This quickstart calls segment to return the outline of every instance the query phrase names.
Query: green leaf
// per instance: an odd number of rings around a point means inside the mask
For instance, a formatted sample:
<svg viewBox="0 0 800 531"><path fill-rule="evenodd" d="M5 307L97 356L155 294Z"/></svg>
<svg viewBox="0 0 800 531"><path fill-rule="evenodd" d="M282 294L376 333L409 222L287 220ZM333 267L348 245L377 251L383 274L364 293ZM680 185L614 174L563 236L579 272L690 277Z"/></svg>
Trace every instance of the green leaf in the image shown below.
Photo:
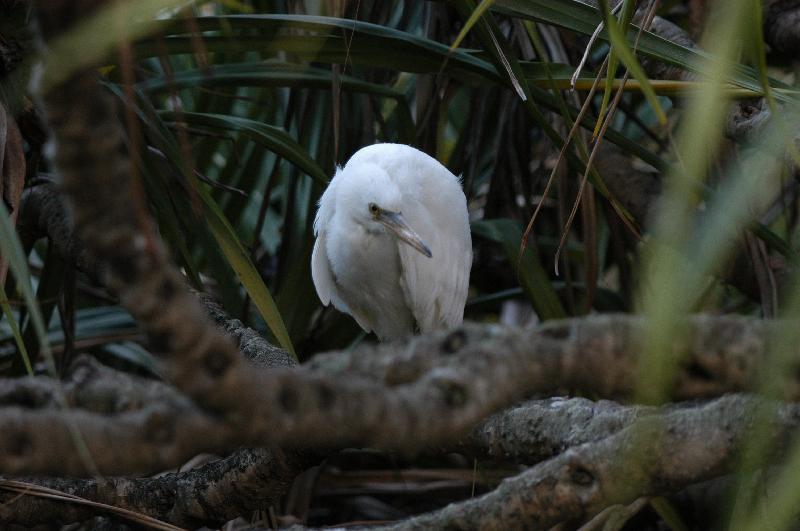
<svg viewBox="0 0 800 531"><path fill-rule="evenodd" d="M206 220L217 243L242 284L258 309L262 317L282 347L291 353L293 357L297 359L295 351L281 315L273 298L251 260L249 254L241 242L238 236L215 202L205 190L199 190L205 208Z"/></svg>
<svg viewBox="0 0 800 531"><path fill-rule="evenodd" d="M519 261L519 245L523 233L521 224L517 221L508 219L477 220L471 223L471 229L474 235L496 242L501 244L511 265L516 271L521 284L540 319L545 320L566 317L566 313L537 254L529 246ZM518 262L522 268L517 270Z"/></svg>
<svg viewBox="0 0 800 531"><path fill-rule="evenodd" d="M653 508L669 527L673 531L688 531L688 527L683 521L680 515L671 502L666 498L659 496L651 499L650 504Z"/></svg>
<svg viewBox="0 0 800 531"><path fill-rule="evenodd" d="M782 131L772 123L757 138L758 150L749 151L730 168L723 184L716 193L705 200L701 224L697 224L697 212L710 166L721 142L727 102L724 97L723 84L733 67L733 60L738 54L741 32L748 22L749 0L730 0L709 29L708 42L720 60L708 63L705 74L709 83L688 102L675 147L682 164L670 172L657 207L652 238L643 250L645 272L640 295L642 313L647 317L642 334L644 349L639 368L638 397L649 402L660 402L667 397L678 367L679 358L675 353L674 339L682 334L686 315L694 309L700 295L711 282L710 278L725 261L756 214L751 206L765 200L770 193L769 180L777 181L780 158L769 153L769 146L781 146Z"/></svg>
<svg viewBox="0 0 800 531"><path fill-rule="evenodd" d="M450 47L450 51L457 49L470 30L476 23L486 10L489 9L495 0L482 0L480 4L476 8L466 22L453 43Z"/></svg>
<svg viewBox="0 0 800 531"><path fill-rule="evenodd" d="M55 376L56 372L55 365L47 336L46 326L39 306L34 294L26 257L21 244L11 223L8 211L3 201L0 201L0 250L9 261L10 269L17 281L17 285L22 294L29 312L41 348L51 374Z"/></svg>
<svg viewBox="0 0 800 531"><path fill-rule="evenodd" d="M609 9L607 0L599 0L600 5L603 6L603 10L606 26L614 51L619 57L636 80L640 83L645 97L655 113L660 124L665 125L667 120L663 110L650 83L647 76L627 43L626 38L619 26L616 19L611 14Z"/></svg>
<svg viewBox="0 0 800 531"><path fill-rule="evenodd" d="M447 60L448 71L460 79L482 82L497 76L489 63L462 50L449 51L448 46L429 39L389 27L365 22L338 18L303 15L233 15L217 17L200 17L195 20L200 31L217 33L201 37L208 52L256 51L263 55L287 52L309 61L358 64L412 72L437 72ZM185 25L176 25L174 21L163 21L161 29L169 35L160 43L155 39L145 39L136 43L134 53L140 57L158 56L165 53L195 53L196 38L182 35L187 29ZM312 31L317 34L284 33L296 29ZM252 30L258 30L262 35L252 35Z"/></svg>
<svg viewBox="0 0 800 531"><path fill-rule="evenodd" d="M137 85L143 90L156 92L204 86L257 87L299 87L323 89L331 89L332 77L330 70L298 64L270 61L253 62L216 64L202 69L185 70L177 71L169 77L159 76L142 81ZM362 80L343 74L338 78L342 90L372 94L398 99L405 98L403 93L391 87Z"/></svg>
<svg viewBox="0 0 800 531"><path fill-rule="evenodd" d="M501 76L493 64L461 49L452 52L443 44L402 31L365 22L334 18L299 15L243 15L231 17L199 17L196 24L201 31L218 33L202 35L204 46L210 53L253 51L262 54L292 53L305 60L323 62L357 64L410 72L442 73L470 83L510 83L506 75ZM163 54L194 53L196 44L194 37L174 34L175 22L163 21L161 30L174 33L162 39L164 43L154 40L145 40L137 43L133 49L140 58ZM658 155L610 128L605 137L657 168L662 169L667 165ZM536 86L529 86L530 95L536 103L559 112L559 104L551 93ZM285 35L280 32L289 29L313 30L323 35ZM404 105L398 105L401 120L411 122ZM580 124L591 130L594 124L588 115ZM515 63L519 65L518 77L525 77L525 63ZM348 41L336 33L344 30L354 36ZM238 34L259 29L264 35ZM571 115L577 116L578 110L570 107ZM218 32L224 32L233 36L220 36ZM550 125L542 118L546 130ZM538 81L547 79L538 74ZM178 27L186 32L185 24ZM537 66L527 68L536 72Z"/></svg>
<svg viewBox="0 0 800 531"><path fill-rule="evenodd" d="M586 35L591 35L603 18L598 10L577 0L497 0L492 9L510 16L526 18L562 27ZM714 56L708 52L683 46L662 38L650 32L643 32L637 52L660 61L675 65L690 71L702 73L705 65L714 60ZM758 74L751 68L737 63L725 78L735 85L760 93L761 85ZM632 24L627 34L627 42L633 44L639 28ZM784 101L796 101L796 97L788 93L776 91L776 97ZM778 80L770 79L770 85L785 89L791 88ZM608 41L608 32L603 32L600 37Z"/></svg>
<svg viewBox="0 0 800 531"><path fill-rule="evenodd" d="M25 344L17 322L13 314L2 282L0 282L0 306L9 326L13 336L28 375L33 376L33 371Z"/></svg>
<svg viewBox="0 0 800 531"><path fill-rule="evenodd" d="M613 88L611 82L616 76L619 57L613 46L609 53L606 81L607 81L604 91L602 100L599 112L597 113L599 118L593 134L594 138L598 136L607 107L610 101L611 92ZM635 0L624 0L620 17L620 25L627 31L636 4ZM608 13L609 17L614 14Z"/></svg>
<svg viewBox="0 0 800 531"><path fill-rule="evenodd" d="M166 121L176 121L181 120L191 125L230 130L241 133L251 140L273 151L297 166L321 185L327 185L328 177L316 162L312 160L304 148L287 133L283 129L249 119L228 115L206 113L162 111L158 114Z"/></svg>

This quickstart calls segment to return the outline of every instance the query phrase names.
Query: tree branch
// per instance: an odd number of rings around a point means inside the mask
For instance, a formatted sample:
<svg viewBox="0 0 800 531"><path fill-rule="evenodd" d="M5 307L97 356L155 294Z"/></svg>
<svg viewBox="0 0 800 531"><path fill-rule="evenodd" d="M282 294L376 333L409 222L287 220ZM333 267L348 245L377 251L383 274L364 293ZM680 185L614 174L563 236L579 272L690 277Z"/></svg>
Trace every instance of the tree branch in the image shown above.
<svg viewBox="0 0 800 531"><path fill-rule="evenodd" d="M263 449L242 449L224 459L215 461L193 470L149 478L114 477L98 479L51 478L43 477L17 479L59 490L95 501L131 510L186 526L224 522L249 511L277 504L294 477L316 460L307 454ZM89 356L81 356L73 362L62 389L67 402L73 407L101 414L99 418L126 412L143 412L143 420L136 431L147 434L147 420L152 404L166 405L169 418L161 417L160 422L167 426L176 423L171 431L190 430L187 437L204 441L218 428L214 426L194 430L183 418L202 415L189 400L165 383L110 369ZM33 496L19 497L0 493L0 523L32 526L42 523L79 521L92 516L97 512L90 508ZM14 404L32 408L56 408L59 383L45 376L14 379L0 379L0 407ZM66 473L61 464L64 455L73 453L72 441L64 440L66 447L47 447L52 458L49 472ZM150 470L163 469L163 464L154 463L158 456L137 452L136 468ZM112 416L113 441L118 447L125 448L127 434L118 424L119 416ZM64 418L57 410L50 410L61 423ZM189 456L195 451L186 446L181 452ZM49 427L47 437L54 428ZM105 447L101 453L109 454Z"/></svg>
<svg viewBox="0 0 800 531"><path fill-rule="evenodd" d="M642 417L659 413L659 408L643 406L627 406L611 401L603 400L596 402L583 398L567 398L562 397L526 401L493 415L476 428L452 450L482 460L509 461L519 464L533 465L551 458L570 448L590 442L596 442L617 433Z"/></svg>
<svg viewBox="0 0 800 531"><path fill-rule="evenodd" d="M200 293L198 295L208 314L221 330L236 341L239 349L247 358L258 366L268 368L292 367L298 364L294 358L285 350L275 346L268 342L255 330L246 326L239 319L232 319L226 314L221 306L208 294Z"/></svg>
<svg viewBox="0 0 800 531"><path fill-rule="evenodd" d="M36 477L16 479L58 490L95 501L131 510L180 525L193 528L205 525L218 525L248 512L278 504L295 476L307 463L293 454L288 455L264 449L241 449L224 459L217 460L190 471L166 474L153 478L112 477L99 479L49 478ZM0 491L0 523L30 526L41 524L67 523L89 519L97 514L96 509L32 496L19 496Z"/></svg>
<svg viewBox="0 0 800 531"><path fill-rule="evenodd" d="M153 437L166 447L164 453L151 455L148 466L172 466L199 451L220 451L250 444L304 445L310 447L366 446L412 452L457 440L487 415L533 393L558 393L570 388L610 398L626 397L635 387L641 319L623 315L599 315L549 323L533 330L471 324L451 333L440 332L410 338L404 342L364 346L354 351L322 355L306 368L263 372L250 365L250 373L236 385L237 413L249 412L247 427L232 426L222 418L193 409L191 415L178 408L167 409L164 404L111 418L82 412L68 414L92 440L93 450L103 457L98 464L105 472L121 472L143 468L131 455L114 457L123 450L115 442L130 432L132 439L153 447ZM780 330L778 324L743 317L697 316L690 320L686 339L674 342L675 353L683 358L674 390L675 399L705 398L750 388L771 337ZM64 470L80 474L81 466L59 411L37 411L32 425L19 422L19 407L0 408L0 470L18 473ZM215 436L204 441L192 436L212 426ZM158 429L165 421L182 423L174 431ZM798 396L800 385L793 385L789 398ZM119 424L115 437L111 437L115 424Z"/></svg>
<svg viewBox="0 0 800 531"><path fill-rule="evenodd" d="M773 422L764 426L776 449L775 458L786 448L798 426L800 406L770 403L739 395L731 395L707 404L642 418L633 425L601 441L576 447L517 476L506 480L495 490L479 498L451 505L439 511L400 522L389 529L546 529L565 521L582 521L615 504L627 504L643 496L669 494L692 484L725 474L739 464L738 453L752 435L756 408L766 406L774 413Z"/></svg>

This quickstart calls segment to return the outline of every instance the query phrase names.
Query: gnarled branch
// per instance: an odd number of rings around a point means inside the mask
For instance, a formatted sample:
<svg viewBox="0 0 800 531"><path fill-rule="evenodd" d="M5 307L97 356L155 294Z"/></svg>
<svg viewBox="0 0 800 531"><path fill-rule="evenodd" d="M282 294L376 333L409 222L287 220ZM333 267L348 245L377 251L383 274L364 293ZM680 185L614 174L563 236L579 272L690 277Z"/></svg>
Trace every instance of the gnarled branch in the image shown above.
<svg viewBox="0 0 800 531"><path fill-rule="evenodd" d="M495 490L479 498L451 505L439 511L414 518L389 527L393 529L548 529L561 522L586 520L610 505L629 503L643 496L668 494L693 484L728 473L739 464L738 453L751 436L757 407L766 407L774 414L772 422L764 425L777 451L775 457L785 450L800 422L800 407L766 402L739 395L731 395L700 406L665 412L661 415L644 417L629 427L605 439L573 448L514 477L506 480Z"/></svg>

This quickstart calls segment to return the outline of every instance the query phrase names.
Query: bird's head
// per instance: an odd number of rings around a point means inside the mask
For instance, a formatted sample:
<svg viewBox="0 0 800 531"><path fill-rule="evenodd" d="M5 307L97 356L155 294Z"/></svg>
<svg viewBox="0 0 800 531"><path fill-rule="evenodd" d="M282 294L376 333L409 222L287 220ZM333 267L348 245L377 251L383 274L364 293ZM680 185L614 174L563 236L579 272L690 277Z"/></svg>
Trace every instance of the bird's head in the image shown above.
<svg viewBox="0 0 800 531"><path fill-rule="evenodd" d="M356 223L361 224L368 233L386 232L430 258L432 254L430 249L420 236L408 224L402 214L403 206L403 195L397 185L383 168L375 164L366 163L356 164L350 163L336 177L341 178L337 209L343 207Z"/></svg>

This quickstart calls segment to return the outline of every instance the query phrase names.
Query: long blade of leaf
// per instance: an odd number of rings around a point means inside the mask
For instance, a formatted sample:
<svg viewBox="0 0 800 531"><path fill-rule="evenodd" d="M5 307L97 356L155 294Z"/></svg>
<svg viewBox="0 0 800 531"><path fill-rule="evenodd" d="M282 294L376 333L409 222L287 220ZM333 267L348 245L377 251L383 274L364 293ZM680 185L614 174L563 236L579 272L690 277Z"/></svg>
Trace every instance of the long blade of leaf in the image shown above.
<svg viewBox="0 0 800 531"><path fill-rule="evenodd" d="M597 123L593 132L593 137L597 137L602 124L612 91L611 82L616 76L619 57L613 46L609 53L606 80L607 82L605 87L598 116ZM636 0L624 0L622 6L622 11L620 17L621 25L626 31L633 14L633 8L636 4ZM613 16L613 12L609 11L609 16Z"/></svg>
<svg viewBox="0 0 800 531"><path fill-rule="evenodd" d="M282 317L274 300L251 260L249 254L241 242L238 236L215 202L204 189L199 192L204 204L207 222L217 243L242 284L258 309L262 317L282 347L291 353L293 358L298 359Z"/></svg>
<svg viewBox="0 0 800 531"><path fill-rule="evenodd" d="M225 129L242 133L250 139L273 151L294 164L315 180L322 185L327 185L328 177L317 163L311 158L303 147L287 133L283 129L253 120L228 115L205 113L186 112L178 113L170 111L163 111L158 114L165 120L172 121L180 119L191 125Z"/></svg>
<svg viewBox="0 0 800 531"><path fill-rule="evenodd" d="M526 18L558 26L590 36L598 24L602 20L602 16L598 10L577 0L497 0L492 9L508 15ZM693 72L699 72L715 58L705 51L685 47L660 37L650 32L644 32L636 52L661 61L672 64ZM725 80L743 88L760 92L761 86L758 74L751 68L737 63L727 74ZM628 44L634 42L638 29L633 23L626 36ZM786 89L791 87L770 77L770 86ZM776 91L776 96L783 101L792 101L793 97ZM603 33L600 38L608 39L608 33Z"/></svg>
<svg viewBox="0 0 800 531"><path fill-rule="evenodd" d="M509 219L477 220L470 225L473 234L501 244L509 261L518 271L518 277L529 299L537 314L542 320L559 318L563 318L567 315L539 258L530 248L524 250L522 258L519 257L519 243L522 237L522 228L519 222Z"/></svg>
<svg viewBox="0 0 800 531"><path fill-rule="evenodd" d="M642 68L628 44L626 39L615 17L610 13L607 0L599 0L604 16L606 26L614 51L624 64L633 77L641 84L642 90L645 97L655 113L656 117L661 125L665 125L667 120L664 112L649 81L649 79Z"/></svg>
<svg viewBox="0 0 800 531"><path fill-rule="evenodd" d="M9 215L4 203L0 200L0 250L9 261L10 269L16 278L18 287L28 308L35 332L46 361L52 373L55 374L55 365L47 336L47 330L42 313L33 291L30 274L27 263L27 259L14 229L11 225Z"/></svg>
<svg viewBox="0 0 800 531"><path fill-rule="evenodd" d="M450 47L450 51L457 49L470 30L480 18L487 9L489 9L495 0L482 0L467 20L453 43Z"/></svg>
<svg viewBox="0 0 800 531"><path fill-rule="evenodd" d="M0 282L0 307L2 307L2 311L8 323L28 375L33 376L33 371L25 344L17 322L13 314L2 282Z"/></svg>

